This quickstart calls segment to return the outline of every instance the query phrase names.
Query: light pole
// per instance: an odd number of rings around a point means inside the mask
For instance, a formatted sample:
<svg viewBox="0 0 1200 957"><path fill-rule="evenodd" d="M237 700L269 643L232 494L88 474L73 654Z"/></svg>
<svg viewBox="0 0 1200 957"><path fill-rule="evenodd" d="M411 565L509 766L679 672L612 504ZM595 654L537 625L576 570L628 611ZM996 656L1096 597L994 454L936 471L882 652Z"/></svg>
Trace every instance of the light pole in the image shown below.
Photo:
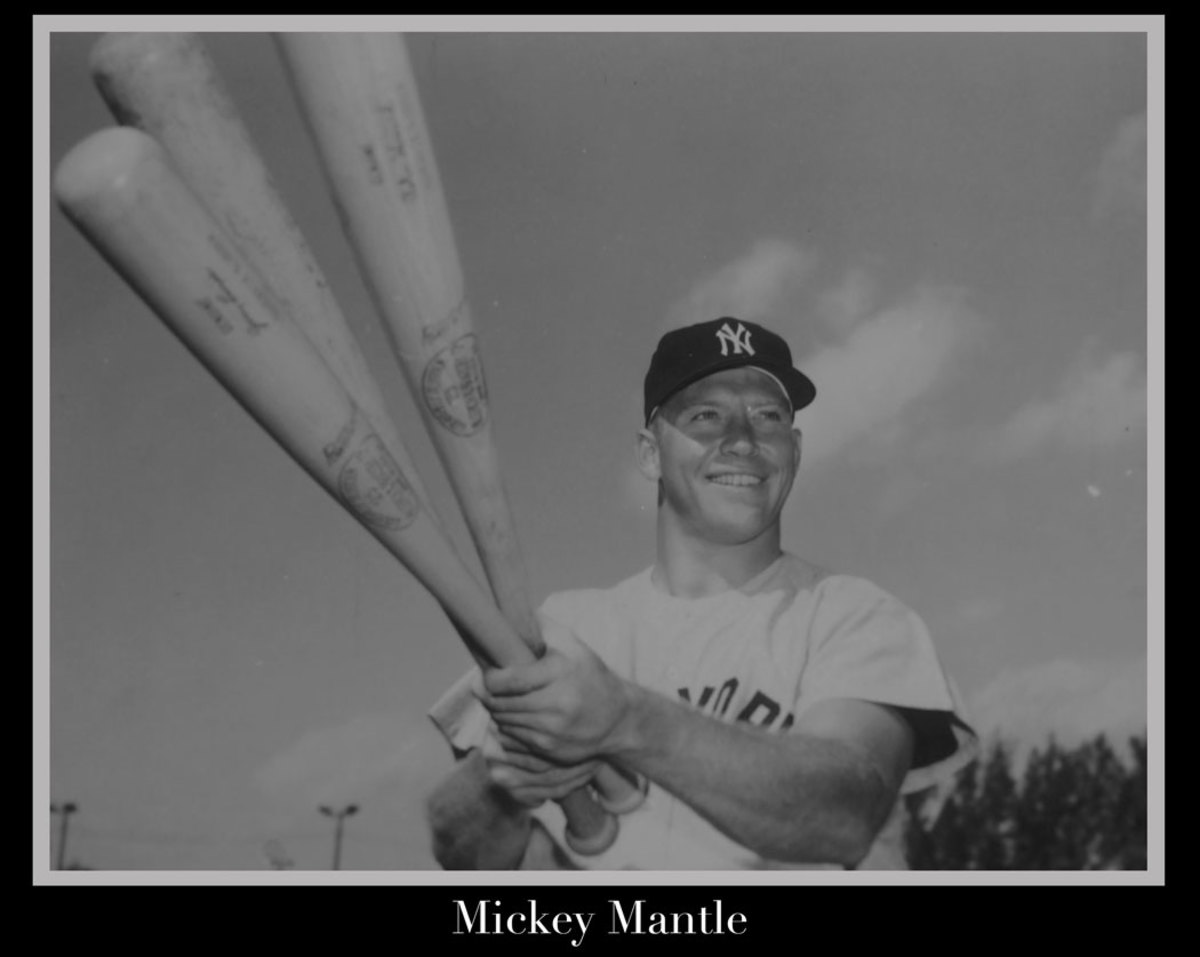
<svg viewBox="0 0 1200 957"><path fill-rule="evenodd" d="M51 813L60 815L61 819L57 858L56 869L60 870L64 869L68 822L70 815L78 810L78 806L72 802L67 802L60 805L52 803L50 807Z"/></svg>
<svg viewBox="0 0 1200 957"><path fill-rule="evenodd" d="M357 805L350 804L339 810L335 810L325 805L319 807L320 812L326 816L334 818L335 822L335 838L332 870L340 870L342 837L343 833L344 819L357 813L358 809Z"/></svg>

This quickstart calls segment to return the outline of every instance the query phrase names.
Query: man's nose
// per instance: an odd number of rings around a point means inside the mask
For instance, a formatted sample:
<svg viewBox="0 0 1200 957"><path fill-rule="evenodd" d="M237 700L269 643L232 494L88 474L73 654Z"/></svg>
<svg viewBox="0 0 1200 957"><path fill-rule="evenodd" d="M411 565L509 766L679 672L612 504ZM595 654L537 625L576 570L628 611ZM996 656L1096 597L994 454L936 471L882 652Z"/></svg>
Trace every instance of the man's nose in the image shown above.
<svg viewBox="0 0 1200 957"><path fill-rule="evenodd" d="M739 414L731 417L721 444L722 451L744 455L750 454L757 450L757 437L748 416L744 414Z"/></svg>

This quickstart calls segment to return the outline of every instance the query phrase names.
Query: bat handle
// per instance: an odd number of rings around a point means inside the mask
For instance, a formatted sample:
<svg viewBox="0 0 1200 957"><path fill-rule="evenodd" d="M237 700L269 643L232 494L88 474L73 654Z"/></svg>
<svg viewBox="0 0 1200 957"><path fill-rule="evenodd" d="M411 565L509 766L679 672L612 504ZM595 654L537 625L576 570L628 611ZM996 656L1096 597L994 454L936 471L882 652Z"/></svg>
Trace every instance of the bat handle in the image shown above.
<svg viewBox="0 0 1200 957"><path fill-rule="evenodd" d="M565 836L568 846L578 854L590 856L601 853L612 845L618 835L619 827L617 819L594 800L591 793L584 787L561 799L560 804L568 821Z"/></svg>
<svg viewBox="0 0 1200 957"><path fill-rule="evenodd" d="M604 810L614 815L627 814L639 807L644 802L648 789L648 781L639 775L634 782L610 764L602 764L593 779L592 785L596 792L597 801Z"/></svg>
<svg viewBox="0 0 1200 957"><path fill-rule="evenodd" d="M647 782L643 777L635 784L611 765L602 764L592 781L594 793L585 788L576 791L561 800L560 804L567 818L565 838L569 847L580 855L590 856L602 853L612 845L619 833L619 825L616 815L627 813L640 806L646 796Z"/></svg>

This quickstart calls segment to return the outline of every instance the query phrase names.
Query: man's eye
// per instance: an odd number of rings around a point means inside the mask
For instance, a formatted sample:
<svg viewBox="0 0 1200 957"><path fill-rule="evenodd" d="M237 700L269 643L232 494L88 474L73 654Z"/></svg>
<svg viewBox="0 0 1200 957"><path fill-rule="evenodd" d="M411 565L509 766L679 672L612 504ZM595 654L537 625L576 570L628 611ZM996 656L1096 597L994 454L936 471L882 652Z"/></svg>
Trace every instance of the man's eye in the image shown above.
<svg viewBox="0 0 1200 957"><path fill-rule="evenodd" d="M765 409L759 411L759 415L773 422L780 422L784 420L784 415L782 411L778 409Z"/></svg>
<svg viewBox="0 0 1200 957"><path fill-rule="evenodd" d="M714 420L718 417L716 410L706 409L704 410L699 410L692 415L692 421L705 420Z"/></svg>

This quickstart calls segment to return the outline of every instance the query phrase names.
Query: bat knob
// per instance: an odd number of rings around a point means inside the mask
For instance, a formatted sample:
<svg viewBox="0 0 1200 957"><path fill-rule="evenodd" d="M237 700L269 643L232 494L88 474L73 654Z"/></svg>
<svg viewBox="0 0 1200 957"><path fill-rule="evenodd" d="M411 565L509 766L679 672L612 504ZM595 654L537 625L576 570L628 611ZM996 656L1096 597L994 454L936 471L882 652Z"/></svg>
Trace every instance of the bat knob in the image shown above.
<svg viewBox="0 0 1200 957"><path fill-rule="evenodd" d="M604 790L597 788L597 803L605 810L614 815L621 815L630 813L639 807L644 803L648 790L648 781L643 775L636 775L635 780L631 782L628 778L618 772L618 776L625 786L615 791Z"/></svg>
<svg viewBox="0 0 1200 957"><path fill-rule="evenodd" d="M619 832L619 825L615 816L605 816L603 827L594 834L585 837L577 834L568 827L565 833L565 841L571 849L580 855L589 856L597 855L608 849L615 841Z"/></svg>
<svg viewBox="0 0 1200 957"><path fill-rule="evenodd" d="M53 193L68 216L108 194L127 196L136 195L138 168L147 161L163 163L163 151L151 137L132 128L112 127L95 132L74 147L57 165L53 183Z"/></svg>

